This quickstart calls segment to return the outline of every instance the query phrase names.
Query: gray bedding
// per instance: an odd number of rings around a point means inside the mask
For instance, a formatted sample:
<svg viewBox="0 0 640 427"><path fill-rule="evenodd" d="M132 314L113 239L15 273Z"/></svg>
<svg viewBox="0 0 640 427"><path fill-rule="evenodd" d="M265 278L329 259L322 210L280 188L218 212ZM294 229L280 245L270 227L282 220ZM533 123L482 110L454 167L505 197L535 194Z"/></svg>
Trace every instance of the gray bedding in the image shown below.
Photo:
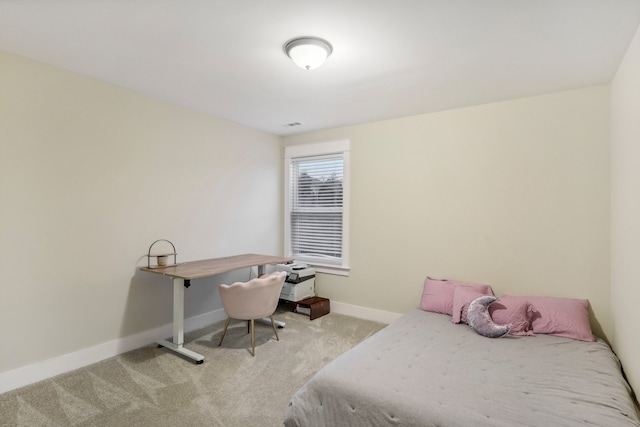
<svg viewBox="0 0 640 427"><path fill-rule="evenodd" d="M447 427L582 426L587 425L621 427L640 425L629 387L622 375L619 362L606 343L599 341L592 343L546 335L492 339L479 336L465 324L452 324L450 316L415 309L327 365L293 396L285 416L284 426L427 426Z"/></svg>

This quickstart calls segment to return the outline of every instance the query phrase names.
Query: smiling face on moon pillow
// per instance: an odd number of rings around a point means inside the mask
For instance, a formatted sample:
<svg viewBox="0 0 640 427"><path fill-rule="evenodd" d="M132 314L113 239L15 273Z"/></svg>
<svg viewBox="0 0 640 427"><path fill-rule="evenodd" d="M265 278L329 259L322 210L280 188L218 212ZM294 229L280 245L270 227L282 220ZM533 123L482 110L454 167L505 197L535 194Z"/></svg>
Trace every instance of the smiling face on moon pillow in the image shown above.
<svg viewBox="0 0 640 427"><path fill-rule="evenodd" d="M477 333L483 336L491 338L497 338L508 334L513 324L499 325L494 322L490 316L488 310L488 306L499 299L495 296L485 295L474 299L470 304L468 309L467 322L470 327Z"/></svg>

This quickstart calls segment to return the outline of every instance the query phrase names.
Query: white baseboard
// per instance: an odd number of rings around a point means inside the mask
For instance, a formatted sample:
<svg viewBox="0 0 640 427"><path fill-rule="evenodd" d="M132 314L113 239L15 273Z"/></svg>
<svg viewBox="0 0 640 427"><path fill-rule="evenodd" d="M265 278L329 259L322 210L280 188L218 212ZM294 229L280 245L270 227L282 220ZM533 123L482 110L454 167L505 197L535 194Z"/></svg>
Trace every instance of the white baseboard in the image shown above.
<svg viewBox="0 0 640 427"><path fill-rule="evenodd" d="M172 336L173 330L172 323L157 328L97 345L92 347L8 371L0 373L0 393L2 393L62 374L138 348L146 346L159 340ZM185 319L185 332L196 330L226 319L226 315L223 309L219 309L204 314Z"/></svg>
<svg viewBox="0 0 640 427"><path fill-rule="evenodd" d="M388 324L399 318L402 314L380 310L334 301L330 301L330 310L335 313L347 315L363 319L375 321Z"/></svg>

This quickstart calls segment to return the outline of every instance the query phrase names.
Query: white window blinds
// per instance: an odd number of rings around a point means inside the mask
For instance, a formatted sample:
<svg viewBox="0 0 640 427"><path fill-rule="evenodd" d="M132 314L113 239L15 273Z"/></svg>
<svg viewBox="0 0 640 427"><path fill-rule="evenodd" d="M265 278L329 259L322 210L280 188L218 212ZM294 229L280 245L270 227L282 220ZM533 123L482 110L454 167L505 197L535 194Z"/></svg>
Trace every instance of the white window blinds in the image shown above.
<svg viewBox="0 0 640 427"><path fill-rule="evenodd" d="M333 155L311 156L291 159L290 176L290 233L291 255L297 259L305 259L314 258L325 264L341 265L343 256L343 227L344 163L342 153Z"/></svg>

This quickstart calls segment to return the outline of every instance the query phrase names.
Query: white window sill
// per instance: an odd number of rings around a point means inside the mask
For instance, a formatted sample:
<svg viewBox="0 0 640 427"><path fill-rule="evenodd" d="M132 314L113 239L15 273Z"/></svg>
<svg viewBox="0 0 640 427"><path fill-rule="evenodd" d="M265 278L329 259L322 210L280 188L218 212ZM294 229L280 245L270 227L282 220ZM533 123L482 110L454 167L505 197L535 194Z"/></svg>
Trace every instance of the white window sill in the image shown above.
<svg viewBox="0 0 640 427"><path fill-rule="evenodd" d="M349 276L350 271L349 267L326 266L316 265L310 264L310 266L316 270L316 273L320 273L336 275L343 276Z"/></svg>

